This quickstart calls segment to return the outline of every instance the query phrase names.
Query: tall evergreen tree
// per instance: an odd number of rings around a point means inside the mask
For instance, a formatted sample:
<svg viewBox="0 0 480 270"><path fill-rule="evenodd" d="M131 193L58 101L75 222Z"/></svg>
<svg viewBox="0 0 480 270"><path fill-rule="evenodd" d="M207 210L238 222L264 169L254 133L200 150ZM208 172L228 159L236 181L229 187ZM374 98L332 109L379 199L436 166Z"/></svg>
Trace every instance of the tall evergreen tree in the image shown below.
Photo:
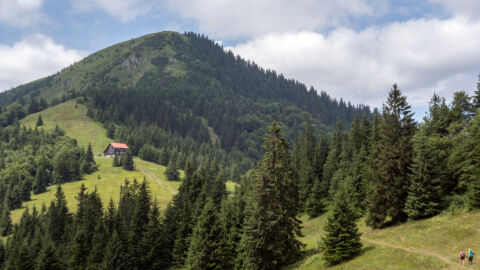
<svg viewBox="0 0 480 270"><path fill-rule="evenodd" d="M227 239L222 238L225 236L222 230L222 227L218 215L218 207L210 199L205 205L200 216L197 224L194 228L186 262L187 268L192 270L201 269L225 269L224 266L225 263L219 255L222 246Z"/></svg>
<svg viewBox="0 0 480 270"><path fill-rule="evenodd" d="M36 127L42 126L44 124L43 121L43 120L40 114L39 115L36 123Z"/></svg>
<svg viewBox="0 0 480 270"><path fill-rule="evenodd" d="M410 178L410 185L405 207L405 211L410 219L418 219L431 217L439 213L441 209L441 191L440 180L437 176L437 172L433 171L435 160L438 158L429 146L428 138L424 127L421 127L414 138L414 145L415 155L412 162Z"/></svg>
<svg viewBox="0 0 480 270"><path fill-rule="evenodd" d="M126 153L122 158L122 165L125 170L132 171L136 168L135 167L131 150L129 148Z"/></svg>
<svg viewBox="0 0 480 270"><path fill-rule="evenodd" d="M178 169L176 165L176 161L174 159L170 159L170 160L166 169L165 174L167 180L172 181L178 181L179 179L179 173Z"/></svg>
<svg viewBox="0 0 480 270"><path fill-rule="evenodd" d="M410 173L410 167L413 154L413 148L411 140L416 129L416 125L412 117L410 106L395 83L390 92L387 100L383 107L382 114L382 119L380 127L380 141L373 146L377 149L373 150L369 169L371 177L367 210L368 208L367 222L371 227L376 228L406 220L407 216L404 211L405 203L407 197L409 184L408 177Z"/></svg>
<svg viewBox="0 0 480 270"><path fill-rule="evenodd" d="M5 202L2 208L4 208L3 209L0 222L1 235L4 236L5 236L9 235L12 231L13 226L12 223L11 219L10 210L7 204Z"/></svg>
<svg viewBox="0 0 480 270"><path fill-rule="evenodd" d="M353 258L361 252L362 245L360 239L360 234L356 222L358 216L352 203L345 183L343 183L335 196L333 204L333 208L324 227L325 235L323 238L322 255L328 265L335 265Z"/></svg>
<svg viewBox="0 0 480 270"><path fill-rule="evenodd" d="M301 254L300 249L302 245L296 237L300 232L300 222L296 217L298 210L298 188L294 180L289 158L288 144L280 133L280 129L275 122L270 127L270 132L265 138L264 146L267 151L257 170L253 190L251 206L248 208L242 242L243 248L243 258L242 269L276 269L294 262Z"/></svg>
<svg viewBox="0 0 480 270"><path fill-rule="evenodd" d="M37 194L45 192L50 180L50 176L48 173L47 169L42 165L39 166L37 170L35 175L35 179L33 185L33 194Z"/></svg>
<svg viewBox="0 0 480 270"><path fill-rule="evenodd" d="M114 231L105 249L104 256L100 269L105 270L115 270L128 269L125 265L126 256L124 247L122 239L118 235L117 231Z"/></svg>
<svg viewBox="0 0 480 270"><path fill-rule="evenodd" d="M89 143L84 159L82 167L82 171L89 174L95 171L96 171L97 168L96 163L94 159L92 148L90 143Z"/></svg>

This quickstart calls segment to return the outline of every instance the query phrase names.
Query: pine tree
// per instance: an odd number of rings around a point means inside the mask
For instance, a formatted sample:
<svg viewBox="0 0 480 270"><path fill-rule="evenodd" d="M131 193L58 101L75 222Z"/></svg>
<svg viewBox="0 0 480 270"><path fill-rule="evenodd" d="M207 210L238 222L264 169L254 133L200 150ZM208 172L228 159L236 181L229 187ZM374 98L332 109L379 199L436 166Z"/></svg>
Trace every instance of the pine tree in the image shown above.
<svg viewBox="0 0 480 270"><path fill-rule="evenodd" d="M10 214L10 210L7 204L5 202L2 208L3 208L2 214L0 222L1 235L4 236L5 236L9 235L12 231L13 226L12 223Z"/></svg>
<svg viewBox="0 0 480 270"><path fill-rule="evenodd" d="M345 135L343 131L343 126L340 120L338 120L337 125L332 137L332 143L325 163L322 177L322 181L324 181L326 186L328 187L327 190L330 190L330 187L332 184L333 177L338 169L340 164L342 151L344 140ZM334 194L328 194L330 197Z"/></svg>
<svg viewBox="0 0 480 270"><path fill-rule="evenodd" d="M44 124L42 118L40 114L39 115L36 123L36 127L42 126Z"/></svg>
<svg viewBox="0 0 480 270"><path fill-rule="evenodd" d="M122 166L121 161L118 155L115 155L113 159L113 167L120 167Z"/></svg>
<svg viewBox="0 0 480 270"><path fill-rule="evenodd" d="M50 177L47 171L42 164L40 166L37 170L35 175L35 179L33 185L33 193L35 194L39 194L45 192L47 187L49 183Z"/></svg>
<svg viewBox="0 0 480 270"><path fill-rule="evenodd" d="M480 209L480 177L477 173L477 175L472 176L472 180L468 188L467 194L466 199L467 197L467 207L469 210L473 210Z"/></svg>
<svg viewBox="0 0 480 270"><path fill-rule="evenodd" d="M302 244L295 237L300 234L300 222L296 217L298 210L298 188L294 180L289 158L288 144L280 133L280 129L275 122L270 127L270 134L266 135L264 147L267 151L257 170L253 191L251 205L248 209L242 242L243 258L242 269L277 269L293 262L300 257Z"/></svg>
<svg viewBox="0 0 480 270"><path fill-rule="evenodd" d="M380 141L374 144L374 149L372 149L371 158L369 163L370 185L367 209L367 224L373 228L377 228L407 220L407 215L404 211L405 203L408 193L410 168L413 155L413 148L411 140L414 134L416 127L409 105L395 83L383 108L381 122L379 129Z"/></svg>
<svg viewBox="0 0 480 270"><path fill-rule="evenodd" d="M125 170L132 171L136 168L135 167L131 150L127 150L126 154L122 157L122 165Z"/></svg>
<svg viewBox="0 0 480 270"><path fill-rule="evenodd" d="M223 266L224 263L218 255L221 247L226 239L222 239L223 233L220 221L218 215L218 208L210 199L205 205L200 216L197 224L194 229L186 263L187 269L195 270L198 269L225 269Z"/></svg>
<svg viewBox="0 0 480 270"><path fill-rule="evenodd" d="M320 215L325 212L325 203L323 202L322 191L322 185L320 181L321 180L316 179L316 180L311 191L309 198L307 199L305 212L312 218L316 217Z"/></svg>
<svg viewBox="0 0 480 270"><path fill-rule="evenodd" d="M342 184L334 198L333 208L324 227L325 235L323 238L322 255L325 261L329 265L335 265L353 258L361 252L362 245L360 239L360 234L356 223L358 216L349 196L348 190L345 184Z"/></svg>
<svg viewBox="0 0 480 270"><path fill-rule="evenodd" d="M48 210L48 225L47 229L50 236L54 243L59 243L64 241L65 239L67 227L70 224L71 220L64 193L60 185L57 188L54 201L52 201L50 206Z"/></svg>
<svg viewBox="0 0 480 270"><path fill-rule="evenodd" d="M166 240L166 235L164 235L164 228L161 226L160 219L161 214L156 200L155 199L150 209L148 224L146 224L145 230L142 236L141 244L146 252L143 256L142 261L142 265L143 269L165 269L169 264L169 259Z"/></svg>
<svg viewBox="0 0 480 270"><path fill-rule="evenodd" d="M434 168L435 160L439 158L429 145L429 139L426 135L426 131L424 127L421 127L414 138L414 143L415 155L412 162L410 178L410 186L408 191L408 195L405 207L405 211L410 219L416 220L418 219L431 217L439 213L441 209L440 179L436 176L438 172Z"/></svg>
<svg viewBox="0 0 480 270"><path fill-rule="evenodd" d="M90 142L87 149L87 150L85 154L84 161L82 167L82 171L85 173L89 174L94 172L97 168L96 163L94 159L92 148Z"/></svg>
<svg viewBox="0 0 480 270"><path fill-rule="evenodd" d="M42 243L42 248L37 259L36 260L35 266L35 270L59 270L64 269L64 268L59 260L58 255L55 249L53 242L50 240L45 240L43 244Z"/></svg>
<svg viewBox="0 0 480 270"><path fill-rule="evenodd" d="M166 169L165 174L165 175L169 181L178 181L179 179L179 172L176 165L176 161L174 159L170 159L170 160Z"/></svg>
<svg viewBox="0 0 480 270"><path fill-rule="evenodd" d="M151 200L150 194L145 178L137 192L138 192L136 197L135 208L131 221L129 229L128 240L128 248L129 256L128 266L132 269L142 269L141 266L142 260L146 252L145 253L144 247L140 241L145 230L146 226L149 221L149 216Z"/></svg>
<svg viewBox="0 0 480 270"><path fill-rule="evenodd" d="M122 239L118 235L117 231L114 231L111 237L106 246L102 263L99 269L106 270L112 270L129 269L125 267L125 260L126 256Z"/></svg>

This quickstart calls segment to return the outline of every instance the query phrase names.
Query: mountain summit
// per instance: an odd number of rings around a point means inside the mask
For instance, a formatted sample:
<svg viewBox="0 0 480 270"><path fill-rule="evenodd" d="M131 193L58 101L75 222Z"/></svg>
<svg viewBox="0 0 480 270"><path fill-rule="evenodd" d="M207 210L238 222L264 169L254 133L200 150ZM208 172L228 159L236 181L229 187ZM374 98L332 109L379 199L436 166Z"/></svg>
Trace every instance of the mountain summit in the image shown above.
<svg viewBox="0 0 480 270"><path fill-rule="evenodd" d="M341 100L334 100L324 92L319 93L313 88L308 89L303 84L270 70L265 70L254 63L236 56L205 36L193 33L161 32L144 36L117 44L92 54L58 73L0 94L0 104L5 106L15 102L33 107L34 113L39 104L55 104L78 97L89 107L89 116L104 123L106 127L113 126L118 131L124 126L136 131L141 127L154 127L175 138L192 139L197 143L208 143L219 146L228 153L233 151L241 156L256 160L261 154L260 143L268 125L274 120L289 128L287 137L291 139L303 122L309 115L318 135L324 134L339 120L345 125L349 125L355 114L372 116L368 106L354 106ZM140 143L135 143L136 138L131 138L129 143L136 154L145 143L162 148L162 142L147 137Z"/></svg>

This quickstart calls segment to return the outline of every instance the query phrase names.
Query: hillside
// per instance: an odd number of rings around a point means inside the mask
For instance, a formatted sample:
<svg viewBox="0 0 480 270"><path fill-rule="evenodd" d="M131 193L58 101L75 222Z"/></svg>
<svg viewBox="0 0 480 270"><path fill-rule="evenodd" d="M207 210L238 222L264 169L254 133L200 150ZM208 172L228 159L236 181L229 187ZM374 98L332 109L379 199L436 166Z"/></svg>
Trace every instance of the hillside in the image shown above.
<svg viewBox="0 0 480 270"><path fill-rule="evenodd" d="M301 239L307 245L306 249L312 254L293 266L286 268L286 270L343 269L464 269L459 265L458 254L461 248L468 250L469 247L478 252L480 248L479 238L480 212L466 212L460 210L455 213L447 213L428 219L404 224L381 230L373 230L366 227L363 219L359 223L362 233L362 242L364 246L364 253L352 260L334 267L325 267L320 254L315 252L317 241L322 236L322 228L325 221L325 216L313 219L302 218L304 227L303 231L306 236ZM469 269L480 269L480 264L477 257L472 266L468 266Z"/></svg>
<svg viewBox="0 0 480 270"><path fill-rule="evenodd" d="M58 73L0 94L0 104L5 106L17 101L29 108L29 112L35 112L45 104L55 104L77 97L86 97L82 100L88 107L89 116L109 127L117 126L116 138L127 141L136 154L144 144L152 145L159 149L167 145L169 149L175 148L186 154L201 152L199 148L202 143L217 145L222 149L213 150L239 164L245 172L251 162L259 159L262 155L261 142L267 126L274 120L287 128L283 130L291 141L306 118L310 117L318 136L328 133L339 119L347 127L353 121L354 115L372 117L369 107L355 106L342 100L334 100L324 92L318 93L313 88L307 89L305 85L237 57L206 37L191 33L162 32L148 35L117 44L95 53ZM155 139L147 135L153 131L161 136Z"/></svg>
<svg viewBox="0 0 480 270"><path fill-rule="evenodd" d="M82 183L87 187L88 191L92 191L96 188L100 195L104 205L105 206L112 197L117 203L120 193L120 187L126 179L132 182L134 178L140 181L145 178L149 182L152 195L158 202L161 209L164 209L175 193L176 194L181 182L177 181L167 181L165 175L165 167L154 163L135 158L136 170L131 172L124 170L120 167L112 167L112 159L96 155L95 160L99 168L95 173L89 175L85 175L83 180L67 183L62 185L68 202L68 206L71 211L76 211L77 205L76 196ZM86 148L90 142L95 155L101 153L111 140L106 137L106 131L99 123L94 121L86 116L86 108L81 104L77 104L73 101L69 101L49 108L41 112L29 115L21 121L21 124L30 127L34 127L40 113L45 124L39 128L48 131L52 131L57 124L61 129L65 131L66 135L77 140L80 146ZM48 206L54 195L56 187L51 185L46 193L42 193L37 195L32 195L32 200L23 203L22 207L34 207L41 208L43 203ZM19 220L20 216L24 208L12 211L12 220L15 222ZM234 191L236 183L227 182L227 190L231 193ZM183 177L183 171L180 176Z"/></svg>

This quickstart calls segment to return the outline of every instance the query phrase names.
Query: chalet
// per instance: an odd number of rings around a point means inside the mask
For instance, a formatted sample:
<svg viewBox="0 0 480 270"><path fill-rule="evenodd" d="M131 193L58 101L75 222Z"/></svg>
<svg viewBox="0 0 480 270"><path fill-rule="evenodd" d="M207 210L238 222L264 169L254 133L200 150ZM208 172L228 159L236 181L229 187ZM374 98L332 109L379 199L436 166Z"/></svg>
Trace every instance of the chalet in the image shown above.
<svg viewBox="0 0 480 270"><path fill-rule="evenodd" d="M128 147L126 144L122 143L117 143L111 142L107 147L104 152L104 155L107 156L112 157L116 155L120 156L121 155L125 154L128 149Z"/></svg>

